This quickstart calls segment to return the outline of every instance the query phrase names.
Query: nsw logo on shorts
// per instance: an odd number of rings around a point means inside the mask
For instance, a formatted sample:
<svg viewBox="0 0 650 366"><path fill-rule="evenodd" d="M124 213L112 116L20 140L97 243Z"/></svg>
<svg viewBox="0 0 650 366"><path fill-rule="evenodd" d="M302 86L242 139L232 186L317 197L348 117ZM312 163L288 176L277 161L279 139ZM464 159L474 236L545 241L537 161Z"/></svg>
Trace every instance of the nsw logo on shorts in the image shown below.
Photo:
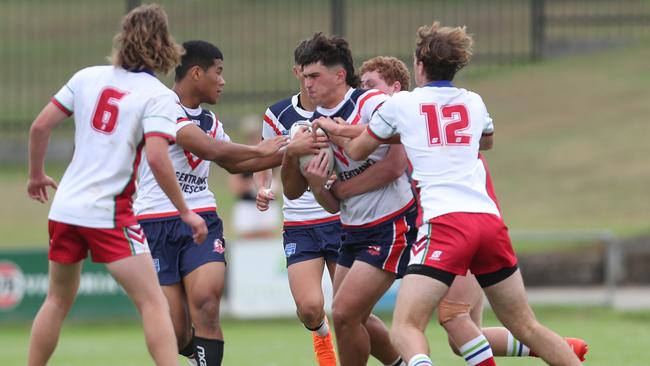
<svg viewBox="0 0 650 366"><path fill-rule="evenodd" d="M217 239L214 241L213 248L213 252L220 253L218 254L222 254L225 252L225 248L221 239Z"/></svg>
<svg viewBox="0 0 650 366"><path fill-rule="evenodd" d="M285 247L285 254L287 258L292 256L292 255L296 253L296 247L297 247L296 243L287 243Z"/></svg>

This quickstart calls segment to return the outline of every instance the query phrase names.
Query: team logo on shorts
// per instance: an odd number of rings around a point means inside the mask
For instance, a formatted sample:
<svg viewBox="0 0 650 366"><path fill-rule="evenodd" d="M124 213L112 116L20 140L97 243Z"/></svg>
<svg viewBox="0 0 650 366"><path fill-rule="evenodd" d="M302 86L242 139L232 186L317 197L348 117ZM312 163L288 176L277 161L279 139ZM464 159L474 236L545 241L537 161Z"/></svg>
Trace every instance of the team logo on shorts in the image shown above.
<svg viewBox="0 0 650 366"><path fill-rule="evenodd" d="M287 243L285 247L285 254L287 258L291 256L296 253L296 247L297 247L296 243Z"/></svg>
<svg viewBox="0 0 650 366"><path fill-rule="evenodd" d="M156 272L160 272L160 263L158 258L153 258L153 262Z"/></svg>
<svg viewBox="0 0 650 366"><path fill-rule="evenodd" d="M218 254L222 254L225 252L225 248L221 239L217 239L214 241L213 248L213 252L220 253Z"/></svg>
<svg viewBox="0 0 650 366"><path fill-rule="evenodd" d="M443 253L443 252L439 250L434 250L429 257L429 260L438 261L440 261L440 258Z"/></svg>
<svg viewBox="0 0 650 366"><path fill-rule="evenodd" d="M381 254L381 247L379 246L369 246L367 250L368 253L373 256L380 256Z"/></svg>

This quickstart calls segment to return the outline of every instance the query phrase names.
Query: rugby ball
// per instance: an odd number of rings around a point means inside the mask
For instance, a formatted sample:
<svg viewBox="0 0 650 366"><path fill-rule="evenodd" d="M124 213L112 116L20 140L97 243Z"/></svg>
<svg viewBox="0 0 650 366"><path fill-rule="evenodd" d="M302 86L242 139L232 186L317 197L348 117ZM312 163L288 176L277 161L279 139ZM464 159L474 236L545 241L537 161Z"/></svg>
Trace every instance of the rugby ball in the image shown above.
<svg viewBox="0 0 650 366"><path fill-rule="evenodd" d="M311 133L312 131L312 122L304 120L306 121L298 121L294 123L291 127L290 132L290 139L293 139L295 134L303 128L307 128L308 132ZM328 175L332 175L334 168L334 156L332 148L329 145L325 148L321 148L326 151L328 162ZM299 165L300 171L304 176L304 169L311 161L316 155L310 154L299 157ZM317 131L317 135L325 135L325 133L320 127Z"/></svg>

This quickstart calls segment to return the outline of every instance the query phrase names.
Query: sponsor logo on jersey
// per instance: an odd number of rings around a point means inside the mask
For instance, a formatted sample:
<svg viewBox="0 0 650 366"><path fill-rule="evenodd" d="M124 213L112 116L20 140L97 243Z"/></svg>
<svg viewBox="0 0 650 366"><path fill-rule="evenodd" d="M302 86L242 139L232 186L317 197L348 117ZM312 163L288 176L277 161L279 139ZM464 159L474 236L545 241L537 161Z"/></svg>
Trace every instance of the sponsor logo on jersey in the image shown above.
<svg viewBox="0 0 650 366"><path fill-rule="evenodd" d="M339 172L338 177L341 181L345 181L350 179L358 175L377 162L373 159L368 159L358 167L350 170Z"/></svg>
<svg viewBox="0 0 650 366"><path fill-rule="evenodd" d="M285 247L285 254L287 258L288 258L294 254L296 253L296 247L297 247L296 243L287 243Z"/></svg>
<svg viewBox="0 0 650 366"><path fill-rule="evenodd" d="M225 248L221 239L216 239L213 244L213 252L220 253L218 254L222 254L225 252Z"/></svg>
<svg viewBox="0 0 650 366"><path fill-rule="evenodd" d="M381 247L379 246L369 246L367 250L368 253L373 256L380 256L381 254Z"/></svg>
<svg viewBox="0 0 650 366"><path fill-rule="evenodd" d="M20 268L12 262L6 261L0 261L0 310L10 310L19 304L22 300L25 290L23 273Z"/></svg>

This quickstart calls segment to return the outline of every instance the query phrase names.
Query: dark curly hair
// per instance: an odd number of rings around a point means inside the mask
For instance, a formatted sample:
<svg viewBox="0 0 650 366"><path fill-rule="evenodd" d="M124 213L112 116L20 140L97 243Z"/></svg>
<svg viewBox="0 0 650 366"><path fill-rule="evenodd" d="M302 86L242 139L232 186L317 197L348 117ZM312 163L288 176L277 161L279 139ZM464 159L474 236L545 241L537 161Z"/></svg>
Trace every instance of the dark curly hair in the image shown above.
<svg viewBox="0 0 650 366"><path fill-rule="evenodd" d="M346 83L350 86L355 88L359 86L360 81L359 77L355 74L355 70L351 51L349 47L349 43L343 38L335 36L329 38L319 32L314 34L312 38L307 41L298 56L297 63L302 66L310 65L314 63L321 62L325 67L342 66L346 72Z"/></svg>

